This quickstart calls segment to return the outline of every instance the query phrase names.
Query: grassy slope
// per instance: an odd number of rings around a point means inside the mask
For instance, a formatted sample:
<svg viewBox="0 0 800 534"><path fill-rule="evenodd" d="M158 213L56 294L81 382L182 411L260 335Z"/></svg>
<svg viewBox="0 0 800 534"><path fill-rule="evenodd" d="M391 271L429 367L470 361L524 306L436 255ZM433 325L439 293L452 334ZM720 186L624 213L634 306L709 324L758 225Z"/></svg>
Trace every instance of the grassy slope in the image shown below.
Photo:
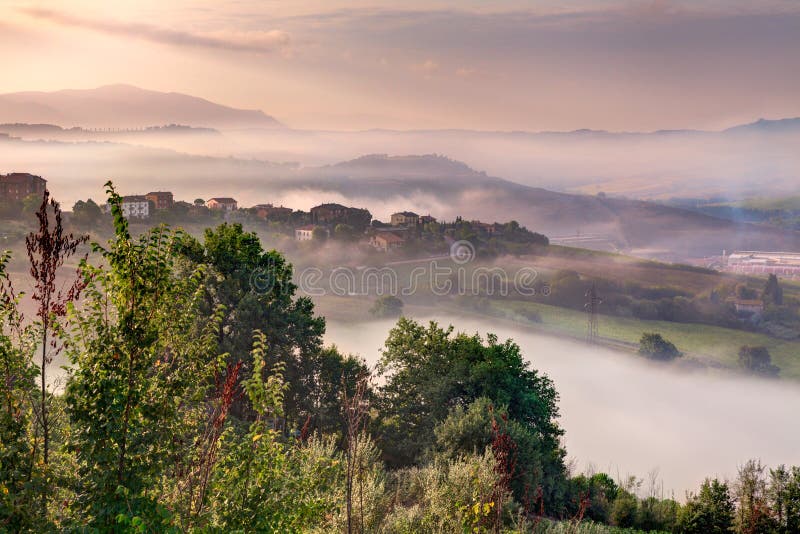
<svg viewBox="0 0 800 534"><path fill-rule="evenodd" d="M679 350L697 358L716 362L727 367L737 368L739 348L743 345L759 345L768 347L775 364L781 368L781 377L800 380L800 341L786 341L763 334L700 324L680 323L601 315L599 323L599 334L613 345L623 344L627 348L635 348L643 332L659 332L678 346ZM495 264L512 273L524 266L537 268L545 281L557 269L572 269L584 275L625 280L645 286L669 286L686 290L692 293L701 293L724 283L734 283L749 280L754 287L764 284L763 280L644 260L616 254L561 247L550 247L549 255L518 258L503 258ZM583 339L586 331L586 316L582 311L523 300L515 300L512 293L507 299L491 299L488 314L494 317L503 317L549 334ZM342 320L359 321L371 319L368 311L374 297L349 298L328 296L314 299L321 314ZM471 313L446 298L432 298L420 290L413 299L403 298L408 305L421 305L430 310L445 310L451 313ZM781 283L786 295L800 295L800 285L782 279ZM525 318L526 311L535 311L542 317L542 323L532 323ZM413 265L401 265L396 267L401 280L406 279Z"/></svg>
<svg viewBox="0 0 800 534"><path fill-rule="evenodd" d="M621 281L634 282L645 287L673 287L693 293L702 293L723 284L748 282L756 286L764 284L764 278L737 275L683 265L666 263L606 252L602 252L551 245L547 256L526 258L521 260L510 260L519 263L528 262L536 267L540 266L546 271L565 269L574 270L583 275ZM787 280L781 280L785 295L797 294L800 286Z"/></svg>
<svg viewBox="0 0 800 534"><path fill-rule="evenodd" d="M703 325L644 320L601 315L599 319L599 335L613 345L623 344L632 349L636 347L643 332L658 332L675 343L680 350L690 356L719 363L723 366L733 368L737 367L738 351L741 345L762 345L767 347L772 355L774 363L780 367L783 378L800 380L800 342L780 340L763 334ZM580 311L545 304L516 300L492 300L488 312L492 317L500 316L511 320L523 326L556 336L583 339L586 331L586 315ZM367 297L338 297L329 295L314 298L317 312L332 319L356 322L375 319L368 313L374 299ZM408 310L412 316L417 312L424 315L437 312L461 314L466 312L463 308L447 305L444 300L442 308L410 306ZM541 317L542 323L533 323L524 318L522 313L535 310Z"/></svg>
<svg viewBox="0 0 800 534"><path fill-rule="evenodd" d="M655 321L601 315L599 319L599 333L601 337L632 344L637 344L643 332L658 332L674 343L681 351L716 361L728 367L737 366L738 350L743 345L762 345L768 348L775 364L781 368L781 377L800 379L800 342L781 340L762 334L705 325ZM510 300L494 300L490 303L492 311L514 317L525 311L537 311L543 322L535 326L549 333L578 337L585 336L587 316L583 312L539 303Z"/></svg>
<svg viewBox="0 0 800 534"><path fill-rule="evenodd" d="M704 325L653 321L603 315L600 319L600 336L609 340L634 345L645 331L658 331L676 344L680 350L732 367L736 366L739 347L746 344L766 346L772 355L774 363L781 368L781 376L800 380L800 341L789 342L761 334ZM523 266L534 266L546 280L552 272L561 269L572 269L584 275L633 281L644 286L669 286L685 289L693 293L706 291L724 282L742 281L745 277L713 272L704 272L682 266L654 262L617 254L565 247L550 246L548 255L517 258L503 258L495 264L513 272ZM583 338L586 330L586 316L581 311L533 302L516 300L491 300L492 314L509 317L526 325L557 335ZM330 297L316 299L318 314L343 320L357 321L373 319L368 311L374 298ZM18 277L27 271L23 242L12 247L15 253L10 270ZM782 280L785 294L800 296L800 284ZM542 323L534 325L522 317L521 312L535 310L542 318ZM188 233L200 237L206 224L182 225ZM397 265L401 280L408 279L408 273L415 265ZM72 271L77 265L76 258L66 268ZM429 307L436 302L428 299L424 304ZM764 282L751 279L756 285ZM141 231L138 225L131 230ZM102 242L106 239L93 236Z"/></svg>
<svg viewBox="0 0 800 534"><path fill-rule="evenodd" d="M750 198L745 200L734 202L720 203L715 205L738 207L756 210L800 210L800 195L796 196L792 196L776 198Z"/></svg>

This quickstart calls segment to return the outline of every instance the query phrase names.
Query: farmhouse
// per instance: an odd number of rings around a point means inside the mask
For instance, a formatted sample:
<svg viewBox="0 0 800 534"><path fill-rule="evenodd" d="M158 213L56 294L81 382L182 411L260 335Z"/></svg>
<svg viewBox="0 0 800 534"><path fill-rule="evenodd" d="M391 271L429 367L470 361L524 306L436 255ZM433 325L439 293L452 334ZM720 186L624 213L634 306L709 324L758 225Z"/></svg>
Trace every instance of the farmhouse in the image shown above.
<svg viewBox="0 0 800 534"><path fill-rule="evenodd" d="M122 196L121 205L123 216L130 218L144 219L149 218L151 201L144 196L139 195Z"/></svg>
<svg viewBox="0 0 800 534"><path fill-rule="evenodd" d="M473 228L486 234L490 236L495 234L497 230L496 224L486 223L476 220L469 222Z"/></svg>
<svg viewBox="0 0 800 534"><path fill-rule="evenodd" d="M210 209L214 210L218 210L233 211L237 209L237 203L235 199L228 197L215 197L210 199L206 202L206 206Z"/></svg>
<svg viewBox="0 0 800 534"><path fill-rule="evenodd" d="M326 203L311 208L310 211L311 220L315 223L321 224L334 222L344 217L348 208L340 204L334 203Z"/></svg>
<svg viewBox="0 0 800 534"><path fill-rule="evenodd" d="M327 228L318 225L311 224L302 226L295 229L295 239L298 241L311 241L314 237L314 231L318 229L324 232L329 236L330 233Z"/></svg>
<svg viewBox="0 0 800 534"><path fill-rule="evenodd" d="M737 313L755 314L759 314L763 313L764 309L764 305L762 301L757 299L735 299L733 303Z"/></svg>
<svg viewBox="0 0 800 534"><path fill-rule="evenodd" d="M27 173L11 173L6 175L0 175L0 200L19 202L31 193L41 197L46 187L46 180L38 176Z"/></svg>
<svg viewBox="0 0 800 534"><path fill-rule="evenodd" d="M402 212L392 213L390 223L393 226L416 226L419 222L419 216L415 213L407 211Z"/></svg>
<svg viewBox="0 0 800 534"><path fill-rule="evenodd" d="M254 208L256 216L262 219L275 218L281 218L286 217L294 211L290 208L281 206L277 207L273 206L273 204L257 204Z"/></svg>
<svg viewBox="0 0 800 534"><path fill-rule="evenodd" d="M172 208L174 204L173 194L170 192L157 191L159 192L152 192L145 194L145 198L153 202L155 209L159 210L163 210Z"/></svg>
<svg viewBox="0 0 800 534"><path fill-rule="evenodd" d="M326 203L311 208L310 213L310 218L312 223L332 226L339 223L343 223L348 224L359 230L363 230L371 222L372 217L369 211L365 209L344 206L336 203Z"/></svg>
<svg viewBox="0 0 800 534"><path fill-rule="evenodd" d="M405 244L405 239L391 232L378 232L370 238L370 245L374 248L381 251L386 252L400 248Z"/></svg>

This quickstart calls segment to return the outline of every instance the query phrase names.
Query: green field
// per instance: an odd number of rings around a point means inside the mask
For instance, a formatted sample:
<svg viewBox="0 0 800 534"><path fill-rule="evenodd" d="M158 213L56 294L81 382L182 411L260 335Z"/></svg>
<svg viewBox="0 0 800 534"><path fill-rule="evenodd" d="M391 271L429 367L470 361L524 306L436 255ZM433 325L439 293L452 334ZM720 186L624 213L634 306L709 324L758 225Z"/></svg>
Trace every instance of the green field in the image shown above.
<svg viewBox="0 0 800 534"><path fill-rule="evenodd" d="M644 287L674 287L697 295L725 283L746 282L753 287L763 284L763 279L720 273L695 267L662 263L621 255L566 247L550 246L546 254L517 257L506 257L477 262L469 267L501 267L511 274L521 267L535 267L545 281L560 269L571 269L586 277L609 277L637 283ZM786 341L763 334L702 324L653 321L621 316L600 315L599 334L609 344L634 350L643 332L659 332L690 357L736 368L740 346L746 345L767 347L783 378L800 379L800 341ZM586 316L582 311L538 302L508 299L489 299L489 308L481 312L493 317L509 319L549 334L583 339L586 331ZM361 321L373 319L369 311L375 297L337 297L329 296L315 299L319 315L349 321ZM406 303L409 309L419 307L426 309L477 313L472 308L430 294L423 285ZM318 265L319 257L305 258L290 239L275 243L275 235L259 235L267 246L288 247L287 256L299 269L305 264ZM18 241L11 246L15 253L9 268L14 278L23 278L28 269L23 242ZM409 280L413 269L429 262L423 259L418 262L401 262L391 267L396 271L401 282ZM800 283L781 280L785 297L800 298ZM184 230L197 237L201 237L206 224L187 224ZM353 265L372 260L357 255L349 258ZM529 321L532 311L541 316L541 323ZM64 268L71 271L78 265L76 259ZM440 265L453 267L448 260L437 260ZM104 236L93 236L97 241L106 242ZM17 233L23 233L18 223L13 229ZM135 225L134 233L143 230L142 225ZM336 262L330 256L325 263Z"/></svg>
<svg viewBox="0 0 800 534"><path fill-rule="evenodd" d="M724 205L756 210L800 210L800 196L785 196L778 198L751 198L736 202L721 203L717 205Z"/></svg>
<svg viewBox="0 0 800 534"><path fill-rule="evenodd" d="M738 362L738 350L743 345L766 346L770 352L774 363L780 367L782 378L800 379L800 342L780 340L763 334L698 324L691 324L662 321L647 321L638 319L599 315L599 334L602 338L632 344L637 344L643 332L658 332L671 341L683 352L691 356L715 361L728 367L736 367ZM533 302L510 300L492 300L489 312L529 324L545 332L579 338L585 337L587 320L585 312ZM540 315L542 323L529 323L522 315L533 310Z"/></svg>

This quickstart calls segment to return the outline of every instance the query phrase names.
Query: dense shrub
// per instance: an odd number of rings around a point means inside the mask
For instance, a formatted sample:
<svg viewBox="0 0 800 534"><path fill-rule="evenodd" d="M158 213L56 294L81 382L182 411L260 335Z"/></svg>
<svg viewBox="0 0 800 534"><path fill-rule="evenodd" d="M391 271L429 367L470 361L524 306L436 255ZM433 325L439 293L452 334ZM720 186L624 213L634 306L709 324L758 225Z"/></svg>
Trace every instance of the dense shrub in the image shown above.
<svg viewBox="0 0 800 534"><path fill-rule="evenodd" d="M742 346L739 351L738 356L739 366L746 371L764 376L773 377L777 376L781 370L771 363L771 356L766 347L760 346L756 347L746 346Z"/></svg>
<svg viewBox="0 0 800 534"><path fill-rule="evenodd" d="M644 333L640 339L639 354L655 360L668 361L676 358L682 355L677 349L674 344L665 339L659 333Z"/></svg>
<svg viewBox="0 0 800 534"><path fill-rule="evenodd" d="M402 315L403 307L403 301L397 297L392 295L384 295L376 299L370 311L370 313L376 317L384 318L391 317L398 317Z"/></svg>

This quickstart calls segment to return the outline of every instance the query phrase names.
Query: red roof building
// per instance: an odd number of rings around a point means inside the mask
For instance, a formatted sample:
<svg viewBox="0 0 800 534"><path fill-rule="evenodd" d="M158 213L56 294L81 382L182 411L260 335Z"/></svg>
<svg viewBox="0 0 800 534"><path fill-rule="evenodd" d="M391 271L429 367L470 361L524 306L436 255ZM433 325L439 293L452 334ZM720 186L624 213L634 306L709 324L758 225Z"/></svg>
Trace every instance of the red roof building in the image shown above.
<svg viewBox="0 0 800 534"><path fill-rule="evenodd" d="M153 202L155 209L160 210L168 209L172 208L174 203L173 194L170 192L161 192L151 192L146 194L145 198Z"/></svg>
<svg viewBox="0 0 800 534"><path fill-rule="evenodd" d="M27 173L11 173L6 175L0 175L0 200L17 202L32 194L39 196L44 193L46 186L46 180L38 176Z"/></svg>

